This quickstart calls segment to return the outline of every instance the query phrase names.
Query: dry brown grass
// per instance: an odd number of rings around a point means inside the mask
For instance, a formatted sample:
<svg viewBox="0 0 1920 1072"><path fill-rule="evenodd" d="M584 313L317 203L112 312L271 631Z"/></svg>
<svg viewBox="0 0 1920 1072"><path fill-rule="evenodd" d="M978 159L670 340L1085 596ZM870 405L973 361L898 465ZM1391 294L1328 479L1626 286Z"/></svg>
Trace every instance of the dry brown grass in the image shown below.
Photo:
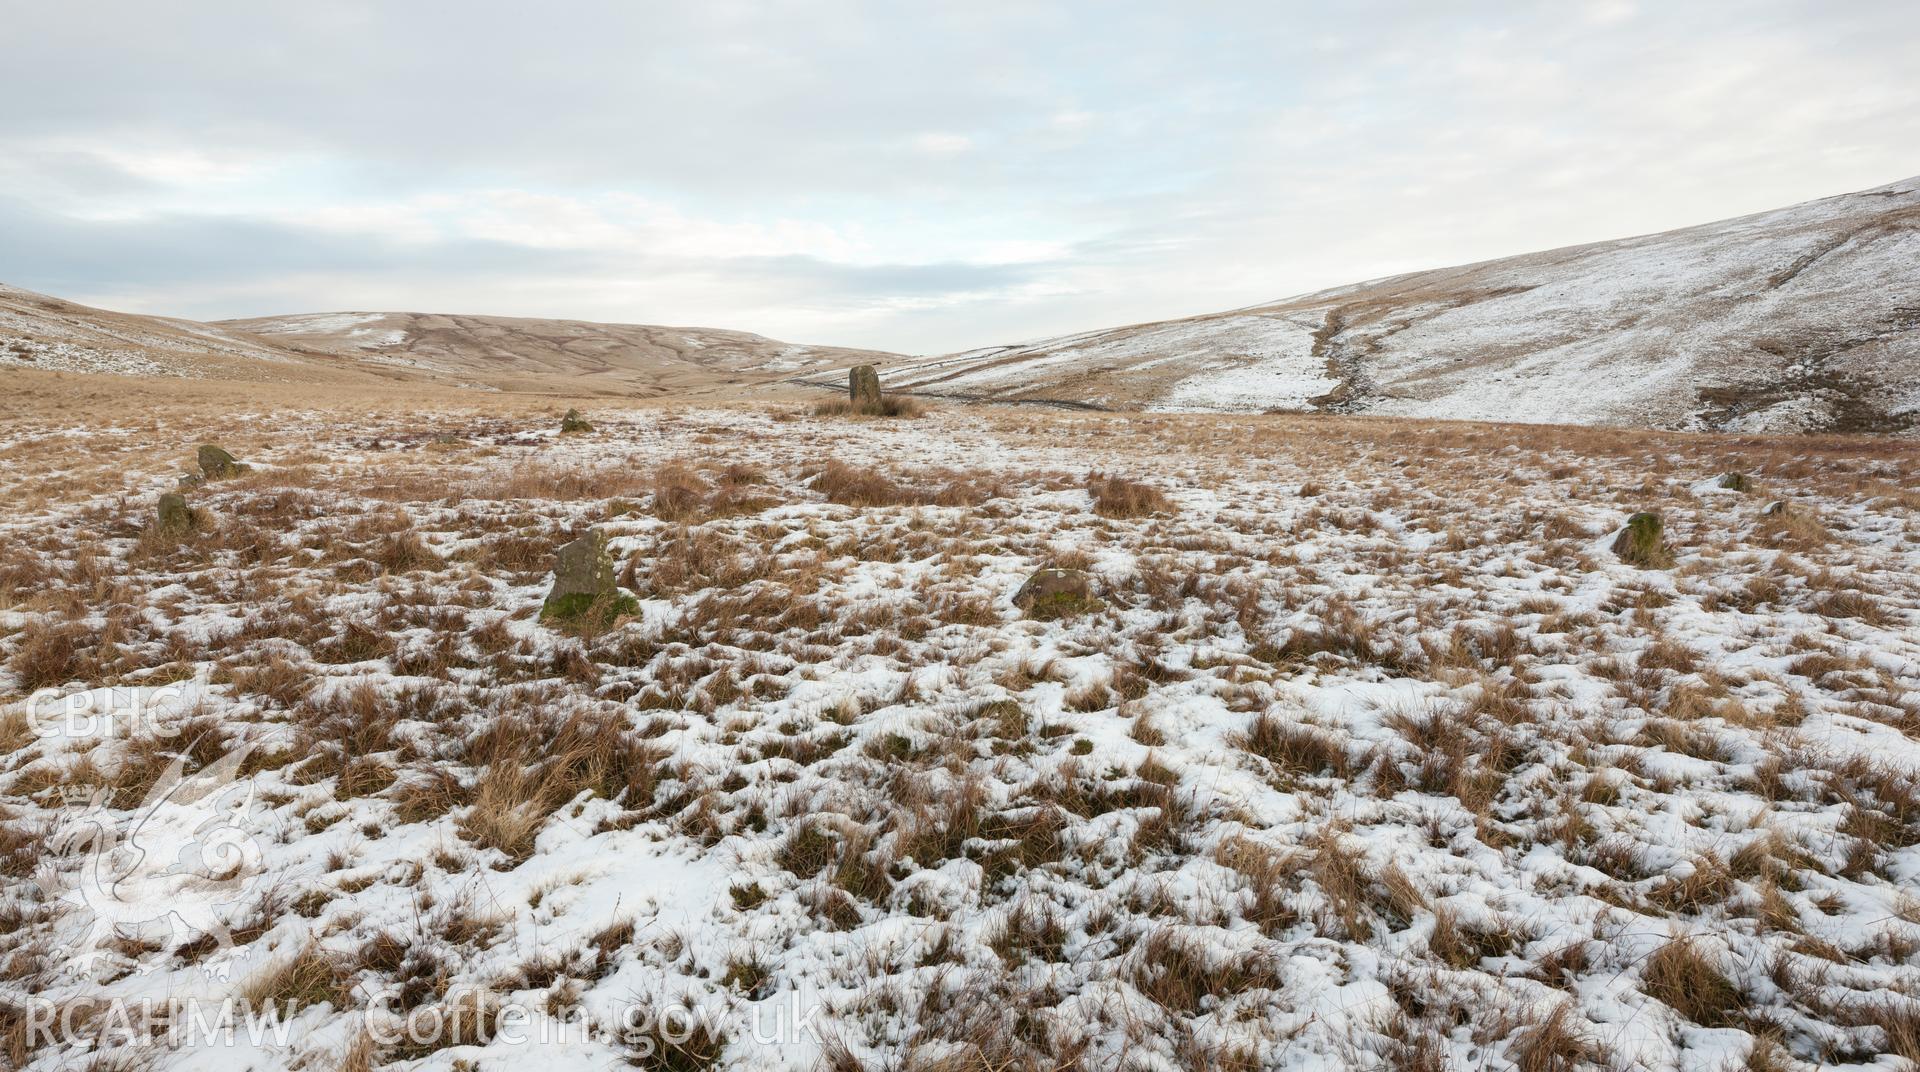
<svg viewBox="0 0 1920 1072"><path fill-rule="evenodd" d="M1518 1072L1572 1072L1576 1069L1603 1064L1604 1053L1590 1033L1582 1027L1578 1014L1570 1002L1562 1002L1539 1024L1523 1029L1514 1036L1508 1047Z"/></svg>
<svg viewBox="0 0 1920 1072"><path fill-rule="evenodd" d="M469 756L483 770L470 793L471 804L458 823L462 834L480 846L495 849L517 862L529 856L539 830L556 810L584 792L641 809L649 807L662 753L638 737L618 718L598 714L574 713L499 717L470 747ZM428 785L413 792L412 802L419 811L429 811L453 794L441 786Z"/></svg>
<svg viewBox="0 0 1920 1072"><path fill-rule="evenodd" d="M1866 593L1856 590L1842 590L1827 593L1813 604L1816 613L1831 618L1855 619L1872 626L1883 626L1889 624L1890 617L1878 601Z"/></svg>
<svg viewBox="0 0 1920 1072"><path fill-rule="evenodd" d="M1362 855L1337 829L1328 828L1318 837L1306 871L1318 886L1329 909L1319 922L1323 933L1343 935L1363 942L1374 933L1372 880Z"/></svg>
<svg viewBox="0 0 1920 1072"><path fill-rule="evenodd" d="M343 966L336 957L324 952L316 944L308 943L293 954L270 963L242 983L238 996L249 1008L262 1012L272 1008L284 1016L306 1007L332 1004L339 1007L345 1001L349 980Z"/></svg>
<svg viewBox="0 0 1920 1072"><path fill-rule="evenodd" d="M920 400L904 395L887 393L882 395L878 405L857 403L850 399L838 398L820 402L811 407L810 412L815 417L847 416L881 418L917 418L925 415L928 409Z"/></svg>
<svg viewBox="0 0 1920 1072"><path fill-rule="evenodd" d="M30 693L41 688L61 685L72 681L98 676L98 661L89 651L89 631L79 624L41 618L31 622L19 633L10 668L17 677L22 691Z"/></svg>
<svg viewBox="0 0 1920 1072"><path fill-rule="evenodd" d="M1254 720L1240 741L1242 747L1266 760L1283 772L1303 776L1329 775L1345 778L1350 772L1350 763L1346 749L1340 740L1326 730L1292 721L1281 715L1264 713Z"/></svg>
<svg viewBox="0 0 1920 1072"><path fill-rule="evenodd" d="M1172 512L1173 504L1165 494L1154 486L1117 475L1103 475L1096 473L1089 476L1088 489L1093 499L1095 512L1102 516L1117 519L1135 518Z"/></svg>
<svg viewBox="0 0 1920 1072"><path fill-rule="evenodd" d="M1883 1050L1899 1057L1913 1065L1920 1066L1920 1003L1909 996L1889 994L1869 1005L1864 1013L1855 1017L1879 1028L1883 1035Z"/></svg>
<svg viewBox="0 0 1920 1072"><path fill-rule="evenodd" d="M662 1003L648 1016L630 1018L634 1026L623 1026L619 1041L627 1051L630 1064L659 1072L699 1072L714 1067L726 1048L727 1039L715 1031L707 1018L693 1013L687 1005L670 1005Z"/></svg>
<svg viewBox="0 0 1920 1072"><path fill-rule="evenodd" d="M1299 853L1276 849L1246 837L1234 837L1223 842L1215 852L1215 860L1242 876L1244 882L1242 915L1270 936L1278 936L1299 921L1299 914L1287 900L1296 876L1305 864Z"/></svg>
<svg viewBox="0 0 1920 1072"><path fill-rule="evenodd" d="M827 461L813 477L811 487L835 504L859 507L917 505L930 501L919 492L896 482L880 472L851 465L835 459Z"/></svg>
<svg viewBox="0 0 1920 1072"><path fill-rule="evenodd" d="M372 1072L378 1066L378 1051L375 1038L370 1033L362 1032L355 1035L337 1057L333 1072Z"/></svg>
<svg viewBox="0 0 1920 1072"><path fill-rule="evenodd" d="M1238 994L1257 989L1278 990L1283 986L1279 964L1260 954L1218 957L1197 939L1173 928L1160 928L1148 934L1138 945L1132 982L1141 993L1168 1011L1191 1014Z"/></svg>
<svg viewBox="0 0 1920 1072"><path fill-rule="evenodd" d="M1743 1005L1741 995L1715 960L1699 949L1694 939L1676 938L1654 951L1642 966L1643 988L1648 995L1666 1004L1683 1017L1707 1027L1733 1026Z"/></svg>
<svg viewBox="0 0 1920 1072"><path fill-rule="evenodd" d="M1823 547L1833 538L1821 521L1816 511L1807 506L1783 502L1779 509L1772 513L1763 515L1758 526L1758 533L1769 542L1804 550Z"/></svg>
<svg viewBox="0 0 1920 1072"><path fill-rule="evenodd" d="M408 1032L384 1056L393 1061L415 1061L447 1048L461 1046L481 1046L493 1039L498 1032L503 1012L503 1001L495 994L483 988L464 988L450 994L444 1001L414 1010Z"/></svg>

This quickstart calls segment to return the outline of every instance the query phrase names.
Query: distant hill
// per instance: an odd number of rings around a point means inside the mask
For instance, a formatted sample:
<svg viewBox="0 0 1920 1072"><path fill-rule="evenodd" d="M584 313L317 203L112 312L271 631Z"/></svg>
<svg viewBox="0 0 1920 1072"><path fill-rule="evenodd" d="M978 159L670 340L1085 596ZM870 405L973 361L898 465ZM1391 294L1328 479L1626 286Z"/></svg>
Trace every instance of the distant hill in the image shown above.
<svg viewBox="0 0 1920 1072"><path fill-rule="evenodd" d="M333 362L318 362L241 331L191 321L111 312L0 284L0 367L73 372L291 382L372 378Z"/></svg>
<svg viewBox="0 0 1920 1072"><path fill-rule="evenodd" d="M1429 417L1763 431L1915 432L1920 419L1920 178L1704 226L1387 278L1238 310L977 350L882 369L887 388L986 400L1052 400L1117 408L1366 412Z"/></svg>
<svg viewBox="0 0 1920 1072"><path fill-rule="evenodd" d="M306 314L208 323L107 311L0 284L0 367L88 373L218 379L251 382L424 383L481 389L648 397L676 393L714 395L749 391L824 367L899 359L894 355L844 348L798 345L728 330L399 312Z"/></svg>
<svg viewBox="0 0 1920 1072"><path fill-rule="evenodd" d="M751 333L707 328L595 323L583 321L395 312L342 312L280 316L218 322L216 328L244 333L301 353L329 356L366 365L395 369L442 381L507 390L593 392L647 396L756 387L827 367L896 359L896 355L851 349L786 343Z"/></svg>
<svg viewBox="0 0 1920 1072"><path fill-rule="evenodd" d="M470 388L634 397L759 395L794 381L839 389L850 364L876 362L889 389L979 401L1043 401L1121 409L1331 412L1765 432L1920 433L1920 178L1704 226L1392 277L1242 309L929 358L780 342L744 331L403 312L335 312L204 323L108 312L0 285L0 367L277 381L425 382Z"/></svg>

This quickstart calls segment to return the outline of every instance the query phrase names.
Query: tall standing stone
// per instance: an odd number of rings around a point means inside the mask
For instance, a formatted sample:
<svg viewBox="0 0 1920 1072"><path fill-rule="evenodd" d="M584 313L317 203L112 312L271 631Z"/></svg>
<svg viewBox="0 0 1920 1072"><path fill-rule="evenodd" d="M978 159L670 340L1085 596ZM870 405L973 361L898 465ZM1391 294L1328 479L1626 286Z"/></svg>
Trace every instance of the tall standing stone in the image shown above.
<svg viewBox="0 0 1920 1072"><path fill-rule="evenodd" d="M876 369L870 363L852 367L849 376L849 399L857 410L877 409L881 405L882 395Z"/></svg>

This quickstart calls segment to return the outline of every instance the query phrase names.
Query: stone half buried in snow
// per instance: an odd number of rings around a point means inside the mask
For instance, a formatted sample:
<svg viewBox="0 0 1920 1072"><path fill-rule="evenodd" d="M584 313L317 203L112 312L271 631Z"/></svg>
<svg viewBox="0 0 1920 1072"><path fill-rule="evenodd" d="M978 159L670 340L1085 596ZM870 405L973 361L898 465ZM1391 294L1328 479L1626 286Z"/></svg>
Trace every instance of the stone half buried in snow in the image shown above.
<svg viewBox="0 0 1920 1072"><path fill-rule="evenodd" d="M1029 577L1014 597L1014 603L1028 618L1045 621L1074 616L1098 609L1101 604L1094 594L1090 575L1083 570L1054 567L1039 569Z"/></svg>
<svg viewBox="0 0 1920 1072"><path fill-rule="evenodd" d="M205 480L214 480L236 476L247 471L249 467L238 462L231 453L216 445L204 444L197 449L197 462Z"/></svg>
<svg viewBox="0 0 1920 1072"><path fill-rule="evenodd" d="M600 530L590 529L579 538L560 547L556 553L553 585L543 605L541 619L564 623L607 623L622 615L637 612L637 600L617 588L613 560Z"/></svg>
<svg viewBox="0 0 1920 1072"><path fill-rule="evenodd" d="M1612 552L1629 564L1648 569L1667 569L1675 565L1671 550L1664 541L1664 524L1660 515L1648 512L1640 512L1632 515L1611 546Z"/></svg>

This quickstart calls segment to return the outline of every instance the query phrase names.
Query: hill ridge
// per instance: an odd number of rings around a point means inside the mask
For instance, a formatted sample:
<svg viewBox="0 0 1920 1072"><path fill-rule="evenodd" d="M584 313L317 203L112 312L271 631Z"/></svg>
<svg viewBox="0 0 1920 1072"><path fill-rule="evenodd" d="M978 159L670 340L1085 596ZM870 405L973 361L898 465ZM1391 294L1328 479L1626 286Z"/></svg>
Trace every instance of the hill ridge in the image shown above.
<svg viewBox="0 0 1920 1072"><path fill-rule="evenodd" d="M929 357L888 369L890 388L988 401L1053 401L1116 409L1333 412L1749 431L1914 432L1920 424L1920 215L1920 177L1884 186L1688 227L1388 276L1233 309Z"/></svg>

